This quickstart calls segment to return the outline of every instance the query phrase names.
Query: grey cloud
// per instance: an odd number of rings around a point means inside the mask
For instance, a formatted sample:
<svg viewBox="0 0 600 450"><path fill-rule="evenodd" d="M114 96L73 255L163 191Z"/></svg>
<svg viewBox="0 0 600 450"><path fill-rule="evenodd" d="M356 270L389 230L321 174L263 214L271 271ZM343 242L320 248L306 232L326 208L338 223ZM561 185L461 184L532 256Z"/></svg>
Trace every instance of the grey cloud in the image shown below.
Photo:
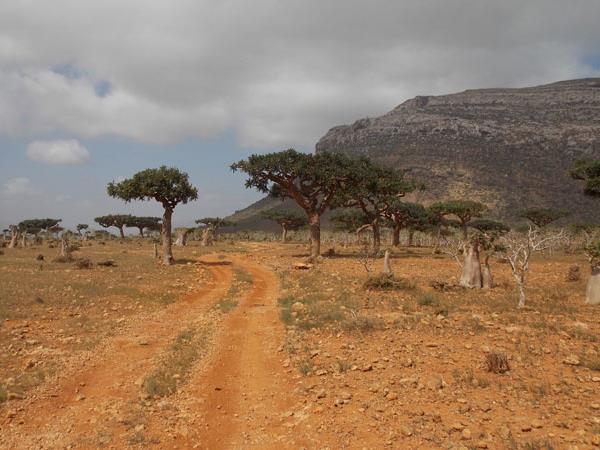
<svg viewBox="0 0 600 450"><path fill-rule="evenodd" d="M170 1L106 1L86 2L59 0L52 2L5 2L0 8L0 134L33 136L56 131L86 137L115 134L147 142L169 142L195 136L207 137L233 129L241 144L255 147L300 146L309 147L331 126L367 115L380 114L415 94L444 93L471 87L520 86L599 74L598 70L583 63L600 41L600 4L597 0L517 1L465 0L365 1L343 0ZM71 64L81 76L74 78L53 71L53 66ZM102 95L98 95L99 84L111 87Z"/></svg>

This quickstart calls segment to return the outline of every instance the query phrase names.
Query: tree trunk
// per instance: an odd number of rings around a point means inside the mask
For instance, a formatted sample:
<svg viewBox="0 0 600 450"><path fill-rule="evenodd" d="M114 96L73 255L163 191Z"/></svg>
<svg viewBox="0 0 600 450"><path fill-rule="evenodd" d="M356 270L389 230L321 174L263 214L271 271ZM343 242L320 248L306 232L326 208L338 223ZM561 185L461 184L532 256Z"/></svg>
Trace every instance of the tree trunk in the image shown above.
<svg viewBox="0 0 600 450"><path fill-rule="evenodd" d="M143 227L138 227L139 231L140 237L144 238Z"/></svg>
<svg viewBox="0 0 600 450"><path fill-rule="evenodd" d="M524 284L525 286L524 277L524 273L516 273L514 275L518 289L519 293L519 297L518 308L523 308L525 305L526 296L525 295L525 291Z"/></svg>
<svg viewBox="0 0 600 450"><path fill-rule="evenodd" d="M204 230L203 234L203 238L202 245L205 246L211 246L213 243L214 238L213 229L209 226Z"/></svg>
<svg viewBox="0 0 600 450"><path fill-rule="evenodd" d="M589 280L588 280L586 292L586 304L595 305L600 305L600 266L596 266L591 268L591 275Z"/></svg>
<svg viewBox="0 0 600 450"><path fill-rule="evenodd" d="M436 235L436 239L433 251L434 254L437 254L439 252L439 248L441 243L442 227L443 226L439 225L437 226Z"/></svg>
<svg viewBox="0 0 600 450"><path fill-rule="evenodd" d="M177 246L186 246L187 244L187 237L190 231L189 229L179 229L181 230L176 230L177 234L177 238L175 242L176 247Z"/></svg>
<svg viewBox="0 0 600 450"><path fill-rule="evenodd" d="M20 235L20 233L17 227L12 227L10 231L11 231L11 239L8 245L8 248L14 248L17 244L18 239Z"/></svg>
<svg viewBox="0 0 600 450"><path fill-rule="evenodd" d="M171 233L172 209L165 208L163 216L161 231L162 236L163 258L163 263L166 265L170 265L174 263L172 252L172 238Z"/></svg>
<svg viewBox="0 0 600 450"><path fill-rule="evenodd" d="M487 256L483 265L482 263L482 287L485 289L489 289L493 288L494 284L493 283L493 279L490 268L489 262Z"/></svg>
<svg viewBox="0 0 600 450"><path fill-rule="evenodd" d="M287 233L288 231L286 226L282 226L282 230L281 239L282 243L286 243L287 241Z"/></svg>
<svg viewBox="0 0 600 450"><path fill-rule="evenodd" d="M154 255L154 259L158 259L158 247L156 243L154 243L153 246Z"/></svg>
<svg viewBox="0 0 600 450"><path fill-rule="evenodd" d="M61 237L61 251L60 255L61 257L65 257L69 256L68 247L69 245L67 237L63 234Z"/></svg>
<svg viewBox="0 0 600 450"><path fill-rule="evenodd" d="M465 254L463 268L461 277L459 282L460 286L468 288L482 288L482 275L478 244L470 243Z"/></svg>
<svg viewBox="0 0 600 450"><path fill-rule="evenodd" d="M22 248L26 248L26 242L27 232L23 232L22 236L21 237L21 246Z"/></svg>
<svg viewBox="0 0 600 450"><path fill-rule="evenodd" d="M391 267L390 260L390 255L389 250L385 250L384 260L383 273L389 276L393 276L393 271Z"/></svg>
<svg viewBox="0 0 600 450"><path fill-rule="evenodd" d="M463 238L464 241L467 241L468 237L468 229L466 224L464 222L461 226L462 230Z"/></svg>
<svg viewBox="0 0 600 450"><path fill-rule="evenodd" d="M414 234L415 230L409 228L408 233L408 246L411 247L413 246L414 240Z"/></svg>
<svg viewBox="0 0 600 450"><path fill-rule="evenodd" d="M366 224L361 226L356 229L356 244L359 245L361 244L361 235L363 231L371 226L370 224Z"/></svg>
<svg viewBox="0 0 600 450"><path fill-rule="evenodd" d="M373 255L377 255L379 253L381 245L380 229L378 221L376 221L372 223L373 243Z"/></svg>
<svg viewBox="0 0 600 450"><path fill-rule="evenodd" d="M315 212L309 214L309 218L310 240L311 248L310 255L311 259L316 258L320 255L320 215Z"/></svg>
<svg viewBox="0 0 600 450"><path fill-rule="evenodd" d="M401 226L399 225L394 225L392 236L392 246L397 247L399 246L400 242L400 236Z"/></svg>
<svg viewBox="0 0 600 450"><path fill-rule="evenodd" d="M123 227L122 225L121 227L117 227L119 228L120 238L123 239L125 238Z"/></svg>

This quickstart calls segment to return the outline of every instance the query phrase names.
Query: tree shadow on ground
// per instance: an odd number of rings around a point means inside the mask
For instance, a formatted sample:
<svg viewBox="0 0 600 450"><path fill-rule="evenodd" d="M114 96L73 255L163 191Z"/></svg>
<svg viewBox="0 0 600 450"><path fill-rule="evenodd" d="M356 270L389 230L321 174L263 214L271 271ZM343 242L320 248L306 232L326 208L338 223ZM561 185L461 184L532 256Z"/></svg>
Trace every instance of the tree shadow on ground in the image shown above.
<svg viewBox="0 0 600 450"><path fill-rule="evenodd" d="M194 259L184 258L176 258L178 259L174 259L173 264L178 265L184 265L190 263L197 263L198 261Z"/></svg>
<svg viewBox="0 0 600 450"><path fill-rule="evenodd" d="M227 266L232 265L232 262L223 260L224 261L205 261L199 260L201 261L195 261L199 264L205 266Z"/></svg>
<svg viewBox="0 0 600 450"><path fill-rule="evenodd" d="M445 259L449 256L442 254L433 254L430 252L421 252L412 250L410 249L398 248L391 251L390 258L395 259L417 258L420 259L426 258ZM353 252L338 252L337 250L335 254L328 254L325 252L320 255L326 259L365 259L365 253ZM307 253L302 253L300 254L293 254L292 257L297 258L307 258L311 255ZM386 250L383 250L379 255L375 256L369 254L368 257L371 258L382 259Z"/></svg>

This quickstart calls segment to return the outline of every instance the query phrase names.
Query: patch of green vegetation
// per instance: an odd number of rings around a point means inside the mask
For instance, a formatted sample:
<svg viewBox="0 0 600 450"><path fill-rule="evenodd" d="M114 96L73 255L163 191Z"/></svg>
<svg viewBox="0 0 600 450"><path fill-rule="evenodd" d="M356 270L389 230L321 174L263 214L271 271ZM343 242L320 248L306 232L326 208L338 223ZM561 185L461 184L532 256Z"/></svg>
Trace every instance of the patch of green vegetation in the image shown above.
<svg viewBox="0 0 600 450"><path fill-rule="evenodd" d="M409 280L402 278L397 278L392 275L381 274L379 275L371 276L364 282L363 286L365 289L378 290L390 291L391 290L414 290L416 287L415 283Z"/></svg>
<svg viewBox="0 0 600 450"><path fill-rule="evenodd" d="M383 329L386 325L382 319L376 317L361 315L354 315L348 318L341 323L341 327L346 331L353 332L371 332L377 330Z"/></svg>
<svg viewBox="0 0 600 450"><path fill-rule="evenodd" d="M302 375L306 375L308 374L312 371L313 367L313 363L311 358L310 357L307 357L300 359L297 364L297 367L299 371Z"/></svg>
<svg viewBox="0 0 600 450"><path fill-rule="evenodd" d="M474 333L479 334L483 333L486 329L484 325L482 323L480 318L478 317L473 316L467 318L463 321L463 325Z"/></svg>
<svg viewBox="0 0 600 450"><path fill-rule="evenodd" d="M173 394L176 390L178 385L185 381L195 361L199 358L207 343L207 334L206 330L187 329L178 335L172 345L169 353L159 368L146 378L143 383L143 387L148 394L153 397L161 397Z"/></svg>
<svg viewBox="0 0 600 450"><path fill-rule="evenodd" d="M234 280L229 289L225 297L218 302L217 305L221 312L227 313L234 309L237 306L238 302L237 298L241 291L253 283L253 279L251 274L243 269L238 267L234 268Z"/></svg>
<svg viewBox="0 0 600 450"><path fill-rule="evenodd" d="M417 298L417 304L420 306L437 306L440 304L440 300L438 296L432 293L424 293Z"/></svg>

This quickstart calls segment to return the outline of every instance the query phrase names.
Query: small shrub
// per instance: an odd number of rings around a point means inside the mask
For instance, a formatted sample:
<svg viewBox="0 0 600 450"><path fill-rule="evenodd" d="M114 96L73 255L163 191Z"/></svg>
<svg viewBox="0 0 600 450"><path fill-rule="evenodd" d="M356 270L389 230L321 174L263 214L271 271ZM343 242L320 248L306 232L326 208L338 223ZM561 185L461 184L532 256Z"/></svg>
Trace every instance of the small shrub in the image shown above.
<svg viewBox="0 0 600 450"><path fill-rule="evenodd" d="M483 333L486 329L484 325L482 323L479 317L469 317L463 322L465 326L475 333L478 334Z"/></svg>
<svg viewBox="0 0 600 450"><path fill-rule="evenodd" d="M418 305L423 306L438 306L439 304L439 298L433 294L431 293L426 293L422 295L417 299L417 301Z"/></svg>
<svg viewBox="0 0 600 450"><path fill-rule="evenodd" d="M76 243L71 243L65 249L67 253L70 253L76 251L80 249L80 245Z"/></svg>
<svg viewBox="0 0 600 450"><path fill-rule="evenodd" d="M237 305L238 304L237 300L229 298L227 298L220 300L217 304L222 313L227 313L234 309Z"/></svg>
<svg viewBox="0 0 600 450"><path fill-rule="evenodd" d="M101 261L97 262L98 267L99 266L108 267L116 267L117 265L115 261L111 260L104 260L106 261Z"/></svg>
<svg viewBox="0 0 600 450"><path fill-rule="evenodd" d="M392 275L381 274L379 275L371 276L364 282L363 286L365 289L380 290L411 290L415 289L415 285L412 281L402 278L397 278Z"/></svg>
<svg viewBox="0 0 600 450"><path fill-rule="evenodd" d="M297 367L299 371L302 375L307 375L312 371L313 367L313 363L310 357L306 357L298 361Z"/></svg>
<svg viewBox="0 0 600 450"><path fill-rule="evenodd" d="M582 359L581 365L593 371L600 371L600 357L586 357Z"/></svg>
<svg viewBox="0 0 600 450"><path fill-rule="evenodd" d="M569 267L566 277L566 281L571 282L579 281L581 277L581 271L579 266L577 265L573 265Z"/></svg>
<svg viewBox="0 0 600 450"><path fill-rule="evenodd" d="M492 373L501 374L506 372L510 370L507 356L505 354L492 352L486 355L486 362L487 370Z"/></svg>
<svg viewBox="0 0 600 450"><path fill-rule="evenodd" d="M0 250L0 255L4 255L4 251L2 250Z"/></svg>
<svg viewBox="0 0 600 450"><path fill-rule="evenodd" d="M540 440L538 441L532 441L524 443L522 447L523 450L555 450L554 446L550 441L546 440Z"/></svg>
<svg viewBox="0 0 600 450"><path fill-rule="evenodd" d="M364 316L354 316L343 321L341 325L342 329L349 331L369 332L384 328L384 323L382 319L374 317Z"/></svg>
<svg viewBox="0 0 600 450"><path fill-rule="evenodd" d="M75 266L76 268L81 269L90 269L93 267L93 263L88 259L87 258L83 258L76 261Z"/></svg>
<svg viewBox="0 0 600 450"><path fill-rule="evenodd" d="M68 256L59 256L53 259L52 261L55 263L69 263L73 262L74 258L70 255L66 255Z"/></svg>
<svg viewBox="0 0 600 450"><path fill-rule="evenodd" d="M351 363L345 360L338 360L337 363L337 368L339 373L344 373L351 369L352 365Z"/></svg>
<svg viewBox="0 0 600 450"><path fill-rule="evenodd" d="M36 256L36 260L39 261L44 261L44 256L43 254L39 254Z"/></svg>
<svg viewBox="0 0 600 450"><path fill-rule="evenodd" d="M464 385L471 387L486 388L490 386L490 381L486 378L476 376L471 368L468 368L463 371L456 369L453 370L452 375L456 383Z"/></svg>

